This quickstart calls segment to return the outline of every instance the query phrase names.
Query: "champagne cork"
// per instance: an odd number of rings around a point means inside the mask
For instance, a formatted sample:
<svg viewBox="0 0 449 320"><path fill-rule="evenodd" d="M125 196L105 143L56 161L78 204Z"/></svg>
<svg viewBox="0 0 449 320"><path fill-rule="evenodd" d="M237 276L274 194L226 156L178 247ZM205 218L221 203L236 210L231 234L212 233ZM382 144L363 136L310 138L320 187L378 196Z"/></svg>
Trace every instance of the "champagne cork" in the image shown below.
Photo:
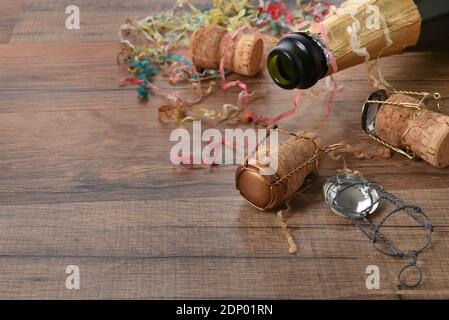
<svg viewBox="0 0 449 320"><path fill-rule="evenodd" d="M254 76L260 70L264 49L263 41L259 38L253 35L245 34L234 36L225 29L215 25L207 25L201 27L194 32L191 38L190 47L192 62L197 67L205 69L219 69L221 60L224 59L224 68L242 75L249 76Z"/></svg>
<svg viewBox="0 0 449 320"><path fill-rule="evenodd" d="M252 205L260 210L269 210L277 208L298 191L304 183L308 176L319 169L322 163L322 154L318 151L321 147L321 142L317 135L308 131L301 131L280 144L274 157L278 156L278 169L275 175L262 175L265 166L258 164L260 163L241 165L236 172L236 187L244 198Z"/></svg>
<svg viewBox="0 0 449 320"><path fill-rule="evenodd" d="M375 130L378 137L396 147L403 148L408 148L421 158L435 167L442 168L449 165L449 116L434 112L422 106L422 114L416 115L418 110L414 108L409 108L396 105L388 104L388 102L395 103L411 103L418 104L420 101L415 98L401 94L394 94L386 100L378 110L375 121Z"/></svg>

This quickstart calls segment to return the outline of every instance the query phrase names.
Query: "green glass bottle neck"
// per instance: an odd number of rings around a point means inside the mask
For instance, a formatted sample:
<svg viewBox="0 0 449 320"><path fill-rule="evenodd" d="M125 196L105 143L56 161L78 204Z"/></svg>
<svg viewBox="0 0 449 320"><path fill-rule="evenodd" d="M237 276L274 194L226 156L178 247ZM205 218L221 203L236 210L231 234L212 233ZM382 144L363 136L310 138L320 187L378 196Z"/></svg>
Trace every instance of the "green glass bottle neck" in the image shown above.
<svg viewBox="0 0 449 320"><path fill-rule="evenodd" d="M290 34L281 40L276 47L271 50L268 57L268 70L273 81L282 88L291 90L297 88L302 89L306 89L311 87L327 74L328 70L328 62L322 45L315 39L307 33L298 32Z"/></svg>

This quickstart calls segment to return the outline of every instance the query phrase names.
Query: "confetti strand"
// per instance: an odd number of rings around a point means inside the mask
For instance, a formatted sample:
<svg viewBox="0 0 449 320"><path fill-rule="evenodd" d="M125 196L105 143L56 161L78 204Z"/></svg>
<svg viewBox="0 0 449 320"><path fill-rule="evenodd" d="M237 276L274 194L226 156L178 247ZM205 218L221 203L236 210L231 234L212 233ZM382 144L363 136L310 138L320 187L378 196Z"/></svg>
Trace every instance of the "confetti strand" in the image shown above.
<svg viewBox="0 0 449 320"><path fill-rule="evenodd" d="M118 86L122 87L128 84L135 85L139 98L147 99L153 94L165 96L168 102L159 108L159 117L162 122L173 122L179 124L201 118L209 120L235 121L244 123L251 122L264 126L273 124L295 113L299 103L299 95L295 97L294 106L289 110L274 117L257 115L251 111L248 105L249 99L255 92L248 92L248 86L240 80L226 82L225 77L230 73L225 71L222 63L219 70L204 70L199 74L189 59L178 51L188 49L190 35L202 25L211 23L224 27L230 32L229 41L233 40L242 32L249 32L259 36L267 43L275 43L286 33L295 30L294 26L309 21L313 23L322 21L326 14L330 12L331 4L327 2L311 1L298 1L296 10L289 10L283 1L259 1L255 4L250 0L215 0L212 7L200 10L189 1L178 0L172 9L136 20L128 19L119 29L119 38L123 46L117 57L129 63L129 70L134 76L120 81ZM215 80L221 80L221 90L227 90L233 87L238 87L242 90L238 93L237 102L229 113L225 110L229 103L223 104L223 113L202 106L196 107L207 96L211 94L213 85ZM191 90L196 94L197 98L192 100L181 98L177 92L170 92L161 89L152 83L152 79L160 72L173 87L184 81L192 82ZM203 94L201 81L207 81L211 83Z"/></svg>

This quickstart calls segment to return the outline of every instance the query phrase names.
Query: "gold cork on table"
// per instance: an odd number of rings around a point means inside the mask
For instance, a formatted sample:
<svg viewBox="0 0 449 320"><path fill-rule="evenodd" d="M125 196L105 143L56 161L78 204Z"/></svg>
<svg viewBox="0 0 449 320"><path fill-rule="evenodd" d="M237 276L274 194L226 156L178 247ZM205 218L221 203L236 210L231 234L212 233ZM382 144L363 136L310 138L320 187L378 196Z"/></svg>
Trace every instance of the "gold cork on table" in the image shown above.
<svg viewBox="0 0 449 320"><path fill-rule="evenodd" d="M321 166L322 162L322 147L321 142L317 135L308 131L299 131L296 135L281 143L272 156L277 157L278 161L278 169L275 174L267 175L262 174L267 167L257 162L253 164L246 163L238 168L236 172L236 187L244 198L252 205L261 210L269 210L274 209L280 206L288 199L293 196L298 192L305 182L307 177L318 170Z"/></svg>
<svg viewBox="0 0 449 320"><path fill-rule="evenodd" d="M215 25L207 25L201 27L194 32L190 41L190 52L193 64L197 67L205 69L219 69L221 60L224 59L224 68L242 75L249 76L253 76L260 70L264 49L263 41L259 37L249 34L238 34L234 36L225 29Z"/></svg>
<svg viewBox="0 0 449 320"><path fill-rule="evenodd" d="M378 91L368 99L362 114L363 118L362 123L365 130L373 137L380 142L397 149L409 157L418 156L433 166L439 168L443 168L449 165L449 116L436 112L432 111L425 107L421 100L404 94L394 94L389 96L383 91Z"/></svg>

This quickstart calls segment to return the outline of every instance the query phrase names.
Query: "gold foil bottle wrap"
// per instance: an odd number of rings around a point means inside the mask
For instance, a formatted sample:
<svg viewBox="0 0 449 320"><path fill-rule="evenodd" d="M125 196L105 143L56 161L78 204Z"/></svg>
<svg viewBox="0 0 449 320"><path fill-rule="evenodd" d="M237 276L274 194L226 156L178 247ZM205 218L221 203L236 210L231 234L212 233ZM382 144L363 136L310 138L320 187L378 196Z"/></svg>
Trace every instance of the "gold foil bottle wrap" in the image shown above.
<svg viewBox="0 0 449 320"><path fill-rule="evenodd" d="M375 131L378 137L396 147L403 148L408 148L421 158L435 167L442 168L449 165L449 116L438 113L422 107L422 112L419 116L416 109L396 105L388 104L388 102L397 103L411 103L418 104L420 101L415 98L401 94L394 94L386 100L385 104L381 105L375 119Z"/></svg>
<svg viewBox="0 0 449 320"><path fill-rule="evenodd" d="M308 176L319 169L322 163L322 153L318 151L321 147L321 141L314 133L307 131L301 131L280 144L275 155L278 157L278 169L275 175L262 175L264 168L259 163L253 164L246 164L239 167L236 172L236 187L247 201L255 207L261 210L269 210L277 208L298 191L304 183Z"/></svg>
<svg viewBox="0 0 449 320"><path fill-rule="evenodd" d="M381 56L386 56L401 53L408 47L416 45L419 38L421 25L421 17L417 7L413 0L350 0L341 4L337 14L330 16L321 23L327 33L328 41L327 46L332 52L339 70L363 63L367 57L358 54L354 51L351 45L351 35L347 32L348 27L352 27L355 19L360 23L360 29L357 33L357 37L360 42L358 48L366 48L370 59L375 59ZM374 14L378 8L380 18L376 22ZM333 73L333 68L329 68L329 73ZM380 22L376 28L373 23ZM391 38L392 44L388 43Z"/></svg>
<svg viewBox="0 0 449 320"><path fill-rule="evenodd" d="M234 37L223 28L213 25L207 25L201 27L194 32L191 38L190 45L190 52L193 64L197 67L205 69L219 69L221 60L224 59L224 65L225 69L247 76L254 76L260 69L264 51L264 47L263 42L260 38L250 34L240 34Z"/></svg>

